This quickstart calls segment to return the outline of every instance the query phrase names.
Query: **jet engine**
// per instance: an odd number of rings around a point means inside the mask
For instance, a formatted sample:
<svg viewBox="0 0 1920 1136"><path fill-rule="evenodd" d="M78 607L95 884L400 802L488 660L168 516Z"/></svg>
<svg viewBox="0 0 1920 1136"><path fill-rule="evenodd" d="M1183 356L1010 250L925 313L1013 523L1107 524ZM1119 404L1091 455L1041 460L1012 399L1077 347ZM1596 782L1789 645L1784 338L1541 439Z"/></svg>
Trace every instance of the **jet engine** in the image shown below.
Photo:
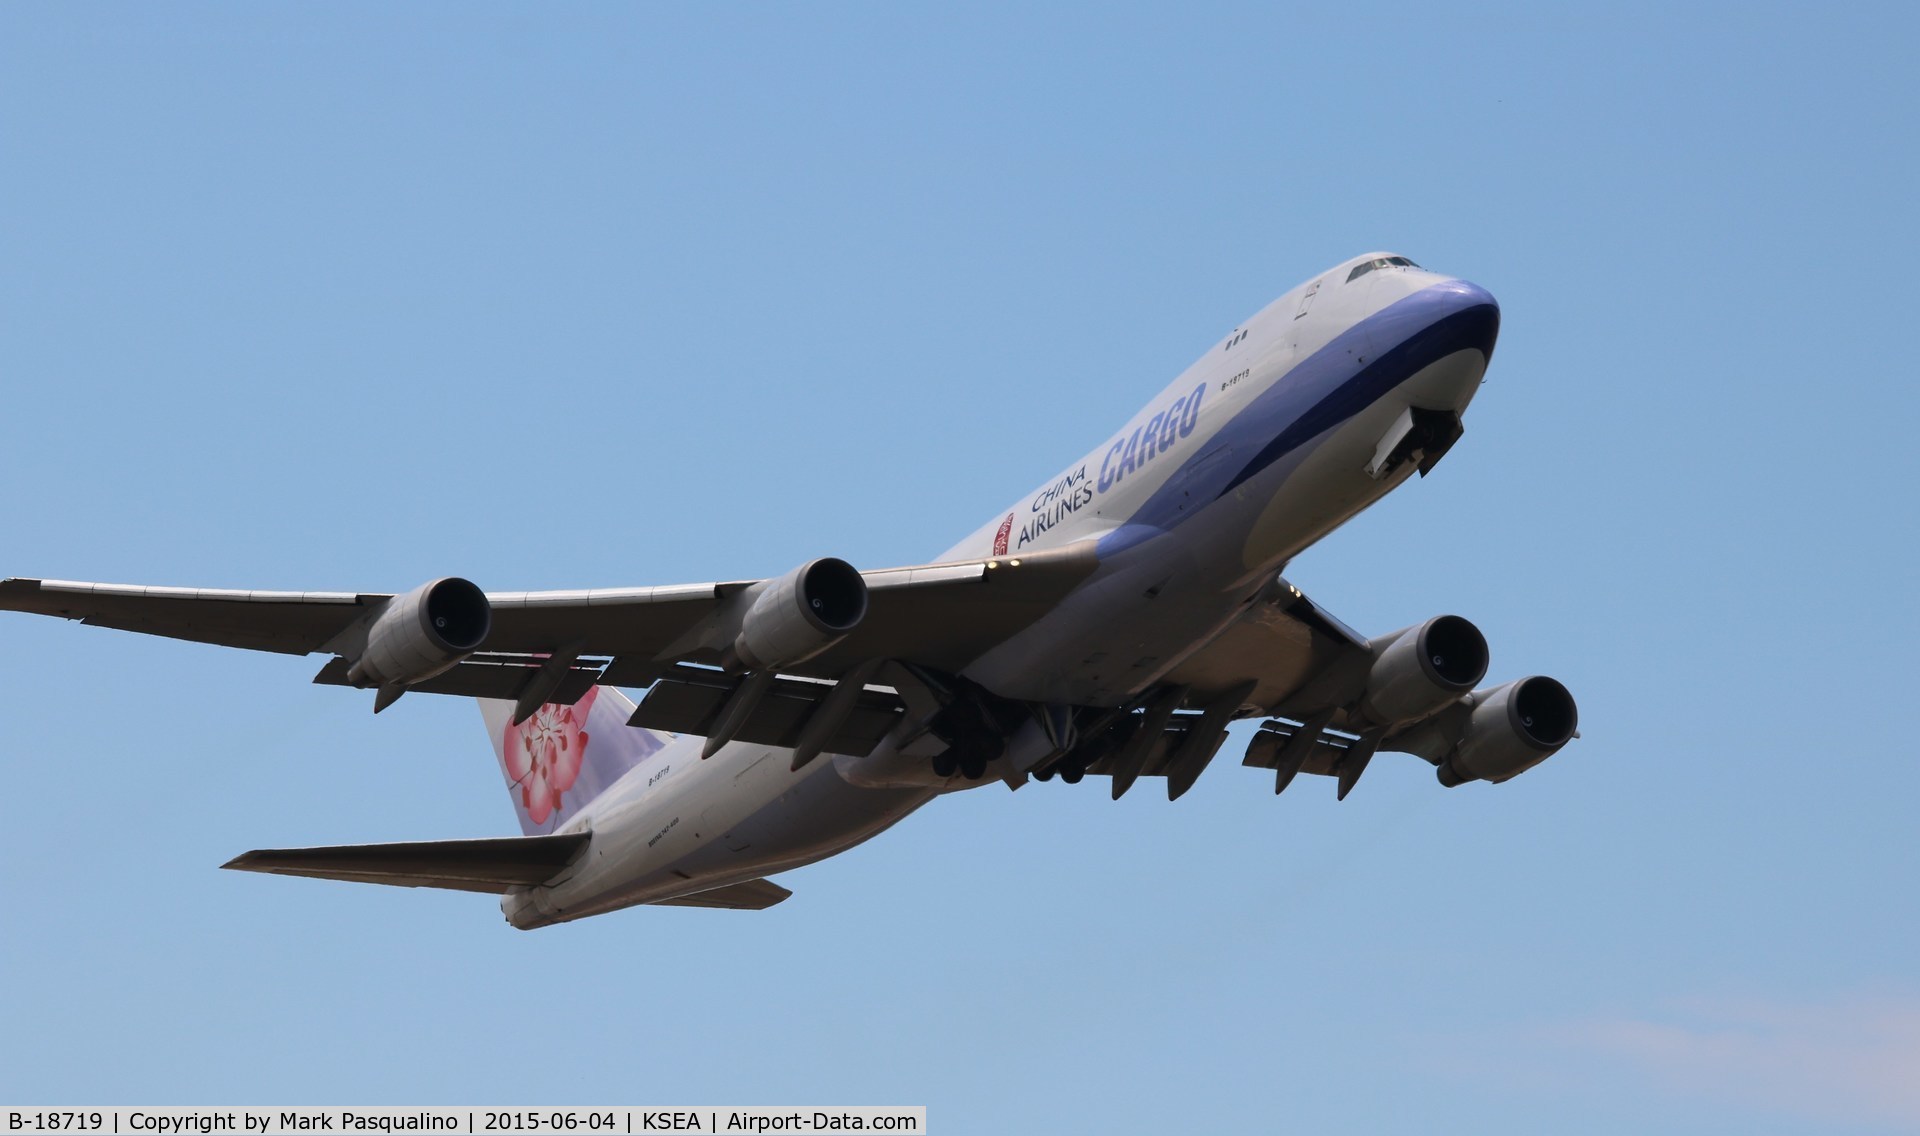
<svg viewBox="0 0 1920 1136"><path fill-rule="evenodd" d="M1550 757L1574 737L1577 726L1577 706L1564 684L1548 677L1534 676L1474 694L1474 706L1459 743L1437 769L1439 781L1448 788L1477 778L1497 783L1510 779Z"/></svg>
<svg viewBox="0 0 1920 1136"><path fill-rule="evenodd" d="M866 581L848 562L835 558L823 558L804 564L783 576L765 583L742 618L741 628L733 644L733 654L750 670L776 668L800 662L832 646L857 626L867 613L868 601Z"/></svg>
<svg viewBox="0 0 1920 1136"><path fill-rule="evenodd" d="M456 665L480 646L491 630L491 608L485 593L466 579L448 576L389 599L367 630L366 646L348 670L348 682L358 686L405 686L429 679Z"/></svg>
<svg viewBox="0 0 1920 1136"><path fill-rule="evenodd" d="M1489 651L1483 635L1470 621L1455 615L1441 615L1394 635L1376 655L1359 706L1361 713L1375 725L1391 726L1418 721L1435 713L1455 701L1484 677L1489 664Z"/></svg>

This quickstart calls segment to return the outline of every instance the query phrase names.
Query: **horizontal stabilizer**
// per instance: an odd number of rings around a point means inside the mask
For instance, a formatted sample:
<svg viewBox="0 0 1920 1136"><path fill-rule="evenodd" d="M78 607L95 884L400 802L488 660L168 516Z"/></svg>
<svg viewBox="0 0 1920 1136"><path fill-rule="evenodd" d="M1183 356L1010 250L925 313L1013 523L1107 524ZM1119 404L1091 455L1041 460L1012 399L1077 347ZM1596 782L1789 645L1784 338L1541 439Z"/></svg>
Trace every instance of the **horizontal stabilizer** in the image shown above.
<svg viewBox="0 0 1920 1136"><path fill-rule="evenodd" d="M541 884L555 876L579 854L590 838L586 832L553 835L357 845L247 851L222 866L228 869L410 887L429 887L501 894L513 886Z"/></svg>
<svg viewBox="0 0 1920 1136"><path fill-rule="evenodd" d="M652 905L744 910L763 910L784 901L793 894L790 890L761 878L676 898L653 901Z"/></svg>

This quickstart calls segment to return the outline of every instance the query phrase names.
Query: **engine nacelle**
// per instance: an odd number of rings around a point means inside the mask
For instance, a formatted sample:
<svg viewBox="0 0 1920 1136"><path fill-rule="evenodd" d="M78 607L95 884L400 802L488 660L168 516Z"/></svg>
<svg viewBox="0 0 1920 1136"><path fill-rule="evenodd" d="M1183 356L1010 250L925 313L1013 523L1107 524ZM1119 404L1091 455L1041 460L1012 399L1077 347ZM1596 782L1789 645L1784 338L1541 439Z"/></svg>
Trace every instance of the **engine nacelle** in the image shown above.
<svg viewBox="0 0 1920 1136"><path fill-rule="evenodd" d="M830 647L854 629L865 616L868 605L867 586L861 574L848 563L836 558L823 558L807 563L764 585L742 618L741 628L733 644L733 654L751 671L795 664Z"/></svg>
<svg viewBox="0 0 1920 1136"><path fill-rule="evenodd" d="M1564 684L1550 678L1536 675L1476 694L1474 707L1460 742L1438 769L1439 781L1449 787L1479 778L1498 784L1548 759L1574 737L1577 727L1577 706Z"/></svg>
<svg viewBox="0 0 1920 1136"><path fill-rule="evenodd" d="M1418 721L1444 708L1469 691L1485 676L1489 661L1488 645L1480 631L1470 621L1455 615L1441 615L1400 633L1379 652L1367 677L1366 690L1359 702L1359 709L1374 725L1391 726Z"/></svg>
<svg viewBox="0 0 1920 1136"><path fill-rule="evenodd" d="M484 592L466 579L448 577L430 582L390 600L368 628L365 648L348 670L348 682L358 686L406 686L434 677L460 662L482 644L491 630L491 607Z"/></svg>

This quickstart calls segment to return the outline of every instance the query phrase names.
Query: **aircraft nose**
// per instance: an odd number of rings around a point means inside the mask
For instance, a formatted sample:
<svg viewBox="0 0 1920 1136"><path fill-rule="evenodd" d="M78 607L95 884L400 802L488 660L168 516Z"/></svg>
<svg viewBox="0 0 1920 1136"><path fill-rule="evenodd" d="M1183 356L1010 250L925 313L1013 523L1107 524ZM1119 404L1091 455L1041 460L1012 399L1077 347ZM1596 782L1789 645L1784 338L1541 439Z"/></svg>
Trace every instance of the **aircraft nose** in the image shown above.
<svg viewBox="0 0 1920 1136"><path fill-rule="evenodd" d="M1485 305L1498 309L1498 302L1488 290L1470 281L1459 278L1453 278L1446 283L1445 287L1459 297L1459 302L1463 307Z"/></svg>
<svg viewBox="0 0 1920 1136"><path fill-rule="evenodd" d="M1445 314L1441 318L1460 338L1461 346L1476 347L1490 359L1498 335L1500 323L1500 309L1497 301L1488 290L1467 280L1454 278L1438 286L1440 305Z"/></svg>

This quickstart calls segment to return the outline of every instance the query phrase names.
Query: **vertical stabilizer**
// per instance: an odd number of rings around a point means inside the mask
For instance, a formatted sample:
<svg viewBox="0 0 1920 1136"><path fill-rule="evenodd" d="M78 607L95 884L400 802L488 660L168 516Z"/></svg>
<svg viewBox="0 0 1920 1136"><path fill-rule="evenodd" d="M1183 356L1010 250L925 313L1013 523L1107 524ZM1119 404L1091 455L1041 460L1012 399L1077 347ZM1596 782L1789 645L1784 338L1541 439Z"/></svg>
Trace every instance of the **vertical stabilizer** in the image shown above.
<svg viewBox="0 0 1920 1136"><path fill-rule="evenodd" d="M551 833L623 775L658 752L671 735L626 724L636 705L616 688L593 686L575 705L544 704L518 726L510 723L515 704L508 700L478 699L484 720L524 834Z"/></svg>

